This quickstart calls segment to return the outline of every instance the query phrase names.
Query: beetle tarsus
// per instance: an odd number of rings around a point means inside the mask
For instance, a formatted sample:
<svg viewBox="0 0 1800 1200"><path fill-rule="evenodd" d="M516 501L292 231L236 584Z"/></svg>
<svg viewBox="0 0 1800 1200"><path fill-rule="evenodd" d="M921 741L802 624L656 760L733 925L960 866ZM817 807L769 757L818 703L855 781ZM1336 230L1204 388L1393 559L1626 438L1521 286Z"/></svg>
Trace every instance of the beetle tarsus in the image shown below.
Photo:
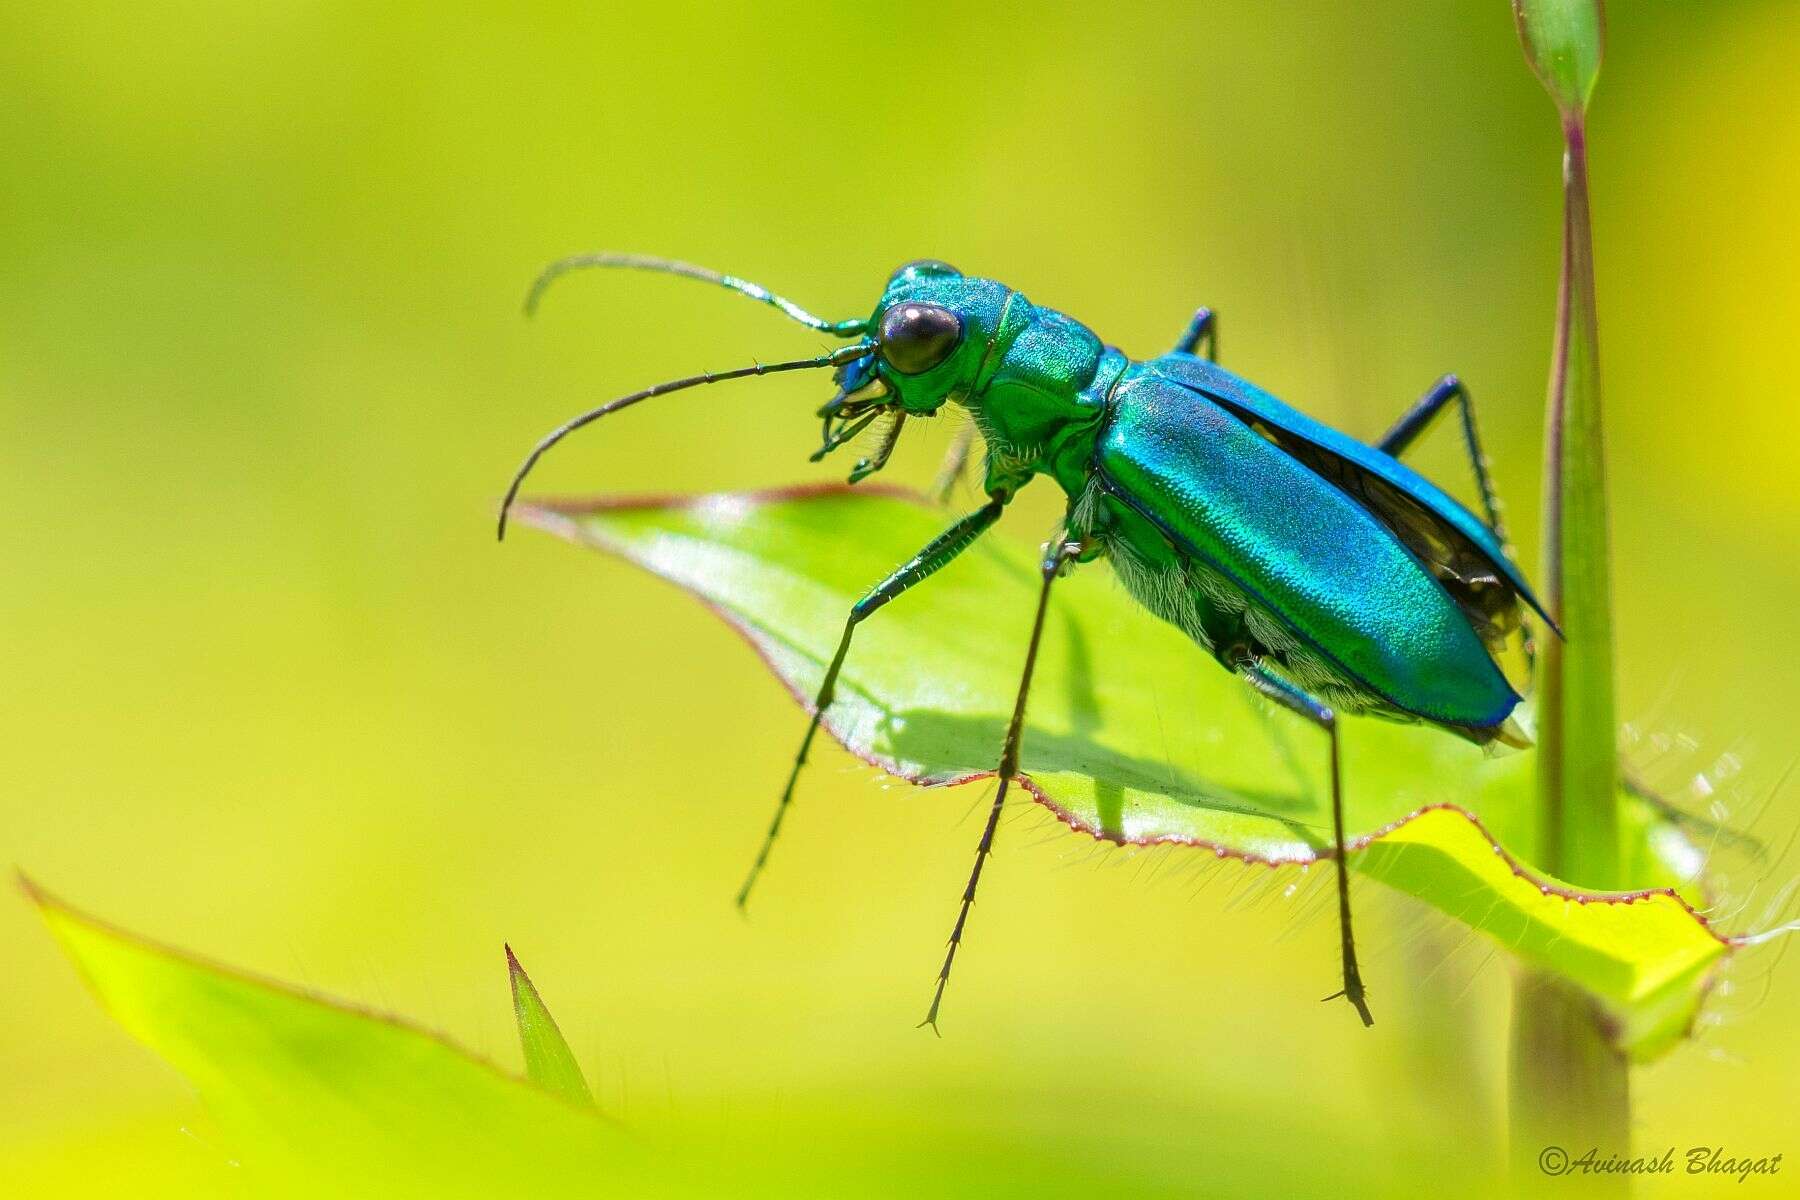
<svg viewBox="0 0 1800 1200"><path fill-rule="evenodd" d="M1350 958L1346 959L1345 977L1347 986L1323 998L1322 1002L1326 1003L1341 998L1347 999L1356 1009L1365 1028L1374 1026L1374 1019L1365 999L1365 993L1360 977L1357 973L1353 950Z"/></svg>

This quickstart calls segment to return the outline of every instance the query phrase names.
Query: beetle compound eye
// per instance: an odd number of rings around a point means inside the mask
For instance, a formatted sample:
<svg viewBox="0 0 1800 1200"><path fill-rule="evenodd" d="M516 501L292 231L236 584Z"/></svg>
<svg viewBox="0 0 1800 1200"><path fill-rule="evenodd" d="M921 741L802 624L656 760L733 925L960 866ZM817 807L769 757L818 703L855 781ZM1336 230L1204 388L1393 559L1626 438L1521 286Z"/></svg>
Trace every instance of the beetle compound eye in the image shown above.
<svg viewBox="0 0 1800 1200"><path fill-rule="evenodd" d="M961 341L962 321L953 311L938 305L925 303L902 303L889 310L880 323L879 340L882 355L895 370L906 375L921 374L941 364Z"/></svg>

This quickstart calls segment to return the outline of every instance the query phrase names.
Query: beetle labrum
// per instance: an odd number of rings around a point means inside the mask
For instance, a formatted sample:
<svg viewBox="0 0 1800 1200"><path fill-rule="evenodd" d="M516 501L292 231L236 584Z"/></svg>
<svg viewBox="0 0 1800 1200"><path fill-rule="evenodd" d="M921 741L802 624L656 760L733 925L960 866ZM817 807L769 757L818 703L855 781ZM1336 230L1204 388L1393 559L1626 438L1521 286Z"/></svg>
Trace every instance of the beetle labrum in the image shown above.
<svg viewBox="0 0 1800 1200"><path fill-rule="evenodd" d="M1327 734L1342 965L1341 995L1372 1024L1356 956L1347 876L1338 726L1341 712L1432 724L1477 744L1529 744L1514 714L1522 695L1505 668L1532 658L1528 609L1556 629L1510 556L1466 389L1451 375L1440 380L1371 446L1321 424L1216 364L1217 330L1211 310L1199 309L1171 353L1136 362L1078 322L994 280L970 277L935 259L909 263L893 274L869 318L828 322L750 282L676 261L598 253L553 263L532 289L528 310L552 280L576 268L621 267L673 273L731 288L849 344L816 357L693 376L633 393L576 417L541 440L517 471L501 507L499 533L525 476L550 446L600 417L654 396L729 379L833 367L837 393L819 410L824 432L814 462L883 420L875 450L850 473L853 484L884 466L907 420L956 404L969 411L986 447L984 505L954 523L853 605L761 849L737 899L743 906L775 840L859 624L957 557L994 524L1019 490L1040 474L1058 483L1069 500L1060 533L1045 548L1039 597L1016 699L998 759L998 782L924 1023L934 1026L1020 753L1028 695L1053 584L1077 565L1106 559L1138 603L1178 628L1261 695ZM1455 401L1486 519L1471 512L1398 458ZM963 442L946 472L960 473Z"/></svg>

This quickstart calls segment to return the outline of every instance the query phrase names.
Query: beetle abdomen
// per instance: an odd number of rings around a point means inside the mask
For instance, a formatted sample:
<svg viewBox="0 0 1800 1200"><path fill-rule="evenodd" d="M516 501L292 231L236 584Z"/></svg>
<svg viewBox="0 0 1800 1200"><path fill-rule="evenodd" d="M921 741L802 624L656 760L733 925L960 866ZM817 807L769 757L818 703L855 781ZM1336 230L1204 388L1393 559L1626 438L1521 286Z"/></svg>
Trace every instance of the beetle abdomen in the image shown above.
<svg viewBox="0 0 1800 1200"><path fill-rule="evenodd" d="M1391 710L1478 735L1501 726L1519 701L1463 612L1415 556L1368 511L1213 401L1173 381L1134 368L1118 386L1096 453L1096 477L1108 496L1156 529L1175 552L1188 585L1210 598L1217 628L1205 630L1216 653L1220 634L1239 630L1299 684L1342 706ZM1122 570L1128 588L1167 593L1171 582L1135 582ZM1244 603L1237 614L1223 597L1236 594Z"/></svg>

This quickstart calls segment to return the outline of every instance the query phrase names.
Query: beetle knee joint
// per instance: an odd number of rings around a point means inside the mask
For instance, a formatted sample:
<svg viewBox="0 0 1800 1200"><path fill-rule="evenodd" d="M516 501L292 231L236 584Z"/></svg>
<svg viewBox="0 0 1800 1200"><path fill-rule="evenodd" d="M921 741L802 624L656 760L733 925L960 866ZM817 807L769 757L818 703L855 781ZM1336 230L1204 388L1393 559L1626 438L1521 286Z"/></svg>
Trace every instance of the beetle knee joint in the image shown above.
<svg viewBox="0 0 1800 1200"><path fill-rule="evenodd" d="M1047 581L1058 576L1068 573L1086 550L1089 543L1085 540L1067 540L1056 544L1054 548L1046 547L1045 555L1040 564L1040 570L1043 577Z"/></svg>

